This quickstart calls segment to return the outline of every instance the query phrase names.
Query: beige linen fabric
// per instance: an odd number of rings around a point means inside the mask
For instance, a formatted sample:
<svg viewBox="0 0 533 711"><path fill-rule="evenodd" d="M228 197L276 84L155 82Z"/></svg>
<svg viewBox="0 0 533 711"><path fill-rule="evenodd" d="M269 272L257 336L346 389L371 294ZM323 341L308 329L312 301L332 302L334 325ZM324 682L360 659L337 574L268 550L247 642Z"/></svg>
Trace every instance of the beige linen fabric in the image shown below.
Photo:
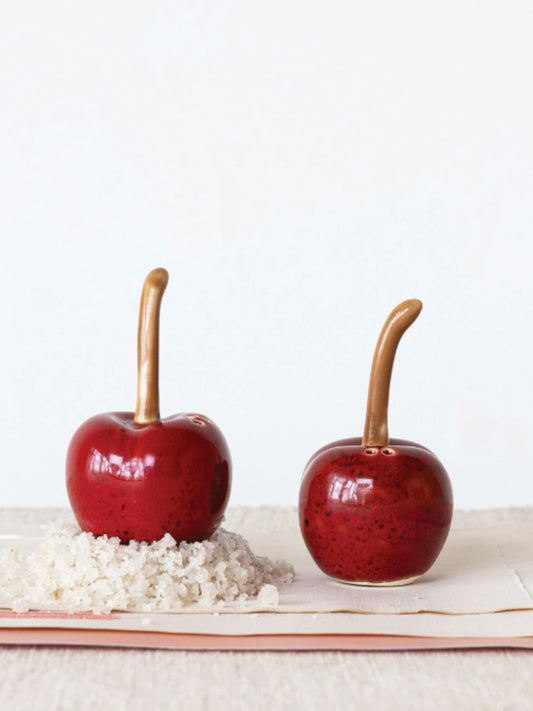
<svg viewBox="0 0 533 711"><path fill-rule="evenodd" d="M529 711L533 706L533 653L528 651L321 653L310 652L290 653L171 652L125 650L21 648L0 649L0 708L4 711L194 711L343 711L445 711Z"/></svg>

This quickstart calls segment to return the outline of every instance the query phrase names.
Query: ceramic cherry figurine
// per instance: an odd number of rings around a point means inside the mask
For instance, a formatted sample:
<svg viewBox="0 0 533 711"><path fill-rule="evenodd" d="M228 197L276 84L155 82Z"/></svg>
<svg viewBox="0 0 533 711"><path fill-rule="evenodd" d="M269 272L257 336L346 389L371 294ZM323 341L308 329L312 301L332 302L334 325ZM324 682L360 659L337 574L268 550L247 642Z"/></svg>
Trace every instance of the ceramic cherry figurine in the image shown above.
<svg viewBox="0 0 533 711"><path fill-rule="evenodd" d="M388 406L390 382L395 354L402 335L420 314L422 303L414 299L403 302L392 311L381 332L375 351L371 374L364 437L338 440L318 450L309 461L305 469L300 489L299 506L300 525L304 540L317 565L329 576L345 582L369 585L391 585L411 582L429 569L441 551L449 531L453 508L452 490L447 472L434 454L423 446L407 440L388 438Z"/></svg>
<svg viewBox="0 0 533 711"><path fill-rule="evenodd" d="M231 461L227 444L222 433L210 419L200 414L179 414L160 419L158 374L159 352L159 320L161 300L168 281L168 273L163 269L155 269L146 277L141 299L138 334L137 402L135 412L114 412L94 416L81 425L72 438L67 454L66 471L67 490L73 511L81 528L96 535L118 536L122 542L133 540L153 542L168 532L178 541L202 540L209 537L220 523L228 500L231 480Z"/></svg>

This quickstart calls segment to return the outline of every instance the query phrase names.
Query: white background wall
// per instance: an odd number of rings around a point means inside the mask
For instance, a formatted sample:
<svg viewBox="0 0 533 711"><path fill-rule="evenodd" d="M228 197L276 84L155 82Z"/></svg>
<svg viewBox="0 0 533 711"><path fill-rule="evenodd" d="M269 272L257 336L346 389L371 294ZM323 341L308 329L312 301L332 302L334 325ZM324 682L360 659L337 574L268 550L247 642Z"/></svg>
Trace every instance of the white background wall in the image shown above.
<svg viewBox="0 0 533 711"><path fill-rule="evenodd" d="M171 276L162 314L161 414L193 410L212 416L226 434L234 458L233 504L296 503L302 466L315 449L334 438L362 433L369 368L377 335L390 309L403 298L421 297L425 310L399 347L390 406L390 433L419 441L437 452L452 477L458 507L533 504L532 326L533 322L533 103L531 94L533 6L524 0L426 2L182 1L79 2L12 2L0 23L0 228L1 506L65 505L64 456L72 431L92 413L134 408L138 300L144 275L155 266L166 266Z"/></svg>

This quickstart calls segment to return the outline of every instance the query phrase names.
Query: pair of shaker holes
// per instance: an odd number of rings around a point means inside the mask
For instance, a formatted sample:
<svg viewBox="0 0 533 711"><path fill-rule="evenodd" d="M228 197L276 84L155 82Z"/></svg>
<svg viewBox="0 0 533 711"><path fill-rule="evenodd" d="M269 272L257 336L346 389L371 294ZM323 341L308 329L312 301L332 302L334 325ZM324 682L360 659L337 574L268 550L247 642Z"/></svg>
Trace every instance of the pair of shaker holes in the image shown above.
<svg viewBox="0 0 533 711"><path fill-rule="evenodd" d="M197 425L201 426L205 426L207 424L205 420L200 417L193 415L187 415L187 418L192 422Z"/></svg>
<svg viewBox="0 0 533 711"><path fill-rule="evenodd" d="M363 452L367 455L373 455L378 454L379 450L376 448L366 448ZM395 454L394 450L386 447L386 448L381 449L382 454L386 455L387 456L391 456Z"/></svg>

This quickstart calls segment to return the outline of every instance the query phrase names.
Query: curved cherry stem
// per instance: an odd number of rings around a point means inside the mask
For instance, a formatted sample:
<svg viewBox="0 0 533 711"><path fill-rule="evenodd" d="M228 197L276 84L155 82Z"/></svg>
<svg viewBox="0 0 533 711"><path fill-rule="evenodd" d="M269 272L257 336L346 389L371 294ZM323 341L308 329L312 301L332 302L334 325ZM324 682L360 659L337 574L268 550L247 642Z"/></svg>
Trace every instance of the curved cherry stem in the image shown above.
<svg viewBox="0 0 533 711"><path fill-rule="evenodd" d="M391 377L394 360L398 345L402 336L409 326L416 320L422 308L422 302L416 299L411 299L401 303L390 314L382 329L375 349L371 372L368 395L366 419L364 433L362 440L363 446L375 446L380 447L387 446L389 442L388 429L388 407Z"/></svg>
<svg viewBox="0 0 533 711"><path fill-rule="evenodd" d="M150 272L146 278L143 287L140 306L138 331L137 370L137 398L134 422L141 425L153 424L160 421L159 406L159 332L160 308L163 295L168 282L168 273L165 269L157 268Z"/></svg>

